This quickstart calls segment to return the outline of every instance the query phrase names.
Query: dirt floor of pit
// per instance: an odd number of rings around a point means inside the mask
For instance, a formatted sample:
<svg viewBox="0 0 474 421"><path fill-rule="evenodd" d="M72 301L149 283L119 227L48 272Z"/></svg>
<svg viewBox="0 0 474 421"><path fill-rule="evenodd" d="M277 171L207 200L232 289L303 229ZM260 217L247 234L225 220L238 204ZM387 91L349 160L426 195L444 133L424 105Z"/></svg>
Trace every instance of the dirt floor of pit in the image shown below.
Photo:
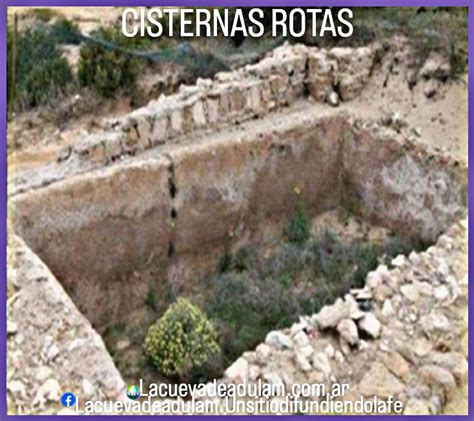
<svg viewBox="0 0 474 421"><path fill-rule="evenodd" d="M143 353L142 344L149 326L161 315L177 296L192 297L193 302L204 308L212 301L216 293L215 279L220 280L219 269L207 279L180 285L172 285L151 267L147 270L134 273L129 282L136 286L135 293L145 297L143 308L127 315L126 319L107 326L95 326L102 335L107 347L126 382L133 383L139 378L147 382L170 381L160 375ZM343 209L339 208L319 215L312 220L311 239L315 238L327 229L345 244L385 245L393 235L387 228L371 225L359 218L353 216ZM248 269L250 277L254 276L255 267L262 266L275 257L277 250L288 243L283 235L281 238L260 248L253 249L252 254L257 255L257 263L251 263ZM316 293L318 287L308 282L307 268L303 266L300 270L302 274L292 274L289 289L305 291L305 295ZM228 360L223 365L220 361L205 368L200 381L214 377L221 378L223 369L229 365L241 352L230 358L227 354L223 358ZM272 281L278 283L283 282L283 277L275 275ZM248 347L250 349L264 339L267 329L265 334ZM153 282L157 285L152 294L147 289ZM229 276L238 276L239 271L229 270ZM268 326L267 330L284 327L285 323L280 326ZM348 290L341 291L335 295L344 295ZM205 288L202 287L204 281L209 285ZM379 254L379 262L384 257ZM347 285L340 281L344 289ZM320 295L329 293L325 290ZM302 248L301 253L308 252ZM255 282L262 281L256 277ZM248 349L241 349L242 353Z"/></svg>

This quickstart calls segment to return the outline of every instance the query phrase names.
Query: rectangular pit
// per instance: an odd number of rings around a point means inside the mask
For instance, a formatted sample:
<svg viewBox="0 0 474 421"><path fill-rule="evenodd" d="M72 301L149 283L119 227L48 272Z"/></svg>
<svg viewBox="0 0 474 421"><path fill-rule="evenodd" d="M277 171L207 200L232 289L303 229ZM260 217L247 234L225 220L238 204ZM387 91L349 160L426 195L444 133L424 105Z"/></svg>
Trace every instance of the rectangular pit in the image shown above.
<svg viewBox="0 0 474 421"><path fill-rule="evenodd" d="M322 111L320 107L307 104L302 111L291 110L278 116L269 115L262 120L247 122L238 129L159 148L104 168L73 176L46 186L13 196L8 205L15 230L49 267L84 314L102 335L124 324L124 315L134 315L133 326L124 327L140 332L149 325L144 307L150 290L164 292L163 285L171 285L175 290L192 295L201 289L205 278L216 271L220 259L228 248L234 251L243 246L262 247L280 238L297 205L302 203L312 219L331 209L341 207L373 224L385 227L401 236L427 244L432 242L464 213L468 171L460 163L429 153L416 144L404 140L393 131L375 124L353 121L347 114Z"/></svg>

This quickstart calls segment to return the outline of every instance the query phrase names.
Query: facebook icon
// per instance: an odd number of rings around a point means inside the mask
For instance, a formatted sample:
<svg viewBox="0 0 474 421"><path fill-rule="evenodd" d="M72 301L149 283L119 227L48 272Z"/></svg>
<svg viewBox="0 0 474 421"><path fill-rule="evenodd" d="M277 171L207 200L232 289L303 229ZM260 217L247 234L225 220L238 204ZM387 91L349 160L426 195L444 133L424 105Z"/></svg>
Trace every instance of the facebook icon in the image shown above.
<svg viewBox="0 0 474 421"><path fill-rule="evenodd" d="M62 405L66 407L70 407L74 405L76 401L76 399L75 395L69 392L65 392L61 397L61 401Z"/></svg>

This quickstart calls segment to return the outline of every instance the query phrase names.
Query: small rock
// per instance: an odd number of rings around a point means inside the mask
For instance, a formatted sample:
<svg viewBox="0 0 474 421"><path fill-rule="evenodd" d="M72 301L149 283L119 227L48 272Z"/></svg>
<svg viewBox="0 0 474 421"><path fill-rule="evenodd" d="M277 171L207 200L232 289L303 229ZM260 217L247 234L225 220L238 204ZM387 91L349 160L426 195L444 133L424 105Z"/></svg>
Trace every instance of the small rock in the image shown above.
<svg viewBox="0 0 474 421"><path fill-rule="evenodd" d="M96 390L92 383L86 379L84 378L82 382L82 389L83 391L85 396L83 397L91 398L95 396L96 394Z"/></svg>
<svg viewBox="0 0 474 421"><path fill-rule="evenodd" d="M338 351L335 351L334 359L340 364L346 363L345 362L345 358L341 351L337 350Z"/></svg>
<svg viewBox="0 0 474 421"><path fill-rule="evenodd" d="M293 338L294 343L299 347L303 347L309 344L309 339L305 332L301 331L297 333Z"/></svg>
<svg viewBox="0 0 474 421"><path fill-rule="evenodd" d="M326 99L328 103L332 106L337 107L339 104L339 97L337 93L335 91L331 90L328 94Z"/></svg>
<svg viewBox="0 0 474 421"><path fill-rule="evenodd" d="M428 355L427 360L432 363L440 366L447 369L452 373L459 384L463 383L467 380L468 372L468 363L466 359L462 353L456 352L434 352Z"/></svg>
<svg viewBox="0 0 474 421"><path fill-rule="evenodd" d="M265 343L278 349L290 349L293 345L293 344L290 338L286 335L279 331L272 331L266 336Z"/></svg>
<svg viewBox="0 0 474 421"><path fill-rule="evenodd" d="M258 359L263 362L266 362L269 357L271 353L271 347L265 344L259 344L256 349L256 354Z"/></svg>
<svg viewBox="0 0 474 421"><path fill-rule="evenodd" d="M359 349L362 350L367 350L365 349L369 348L369 344L364 340L360 340L359 345Z"/></svg>
<svg viewBox="0 0 474 421"><path fill-rule="evenodd" d="M322 329L335 328L342 319L346 317L346 309L342 300L337 300L335 304L323 307L317 315L317 320L318 326Z"/></svg>
<svg viewBox="0 0 474 421"><path fill-rule="evenodd" d="M295 361L299 369L303 372L307 372L313 369L311 365L307 359L302 353L298 352L295 355Z"/></svg>
<svg viewBox="0 0 474 421"><path fill-rule="evenodd" d="M335 354L335 350L333 346L330 344L325 348L325 352L329 359L330 358L334 358Z"/></svg>
<svg viewBox="0 0 474 421"><path fill-rule="evenodd" d="M417 399L410 399L406 404L404 410L404 415L431 415L428 404L425 402L421 400Z"/></svg>
<svg viewBox="0 0 474 421"><path fill-rule="evenodd" d="M249 370L249 378L251 381L255 381L257 380L261 373L261 371L259 367L255 365L250 365Z"/></svg>
<svg viewBox="0 0 474 421"><path fill-rule="evenodd" d="M283 381L279 375L273 372L268 372L263 374L263 380L272 385L284 385Z"/></svg>
<svg viewBox="0 0 474 421"><path fill-rule="evenodd" d="M392 266L396 267L400 267L404 265L406 261L406 257L405 256L400 254L391 261Z"/></svg>
<svg viewBox="0 0 474 421"><path fill-rule="evenodd" d="M228 367L224 374L224 377L232 381L245 381L248 379L249 371L249 365L246 359L240 357L229 367Z"/></svg>
<svg viewBox="0 0 474 421"><path fill-rule="evenodd" d="M19 397L25 399L26 397L26 388L23 382L22 382L18 380L14 380L7 382L7 388L14 396L18 398Z"/></svg>
<svg viewBox="0 0 474 421"><path fill-rule="evenodd" d="M399 378L406 382L410 374L410 366L408 362L399 354L397 352L391 351L383 356L383 361L386 367L394 374Z"/></svg>
<svg viewBox="0 0 474 421"><path fill-rule="evenodd" d="M386 317L390 317L393 316L394 312L394 310L390 299L386 299L384 302L382 310L382 314Z"/></svg>
<svg viewBox="0 0 474 421"><path fill-rule="evenodd" d="M347 356L351 353L351 349L350 346L344 338L340 337L339 338L339 347L343 354L343 355Z"/></svg>
<svg viewBox="0 0 474 421"><path fill-rule="evenodd" d="M456 384L455 380L453 376L449 371L444 368L433 365L426 365L421 367L418 371L418 375L421 381L425 383L433 389L434 388L438 387L442 389L446 400L450 400L453 396L456 390Z"/></svg>
<svg viewBox="0 0 474 421"><path fill-rule="evenodd" d="M412 284L408 284L401 286L400 290L403 296L411 302L413 303L417 302L419 298L419 294L418 290L416 286Z"/></svg>
<svg viewBox="0 0 474 421"><path fill-rule="evenodd" d="M314 350L312 346L311 345L307 345L305 346L300 348L299 351L299 352L307 358L308 358L313 354Z"/></svg>
<svg viewBox="0 0 474 421"><path fill-rule="evenodd" d="M372 363L372 365L370 370L364 374L359 386L360 392L365 396L378 396L379 398L386 399L392 396L394 396L400 393L404 390L404 385L392 374L391 374L383 364L379 362Z"/></svg>
<svg viewBox="0 0 474 421"><path fill-rule="evenodd" d="M118 351L122 351L126 349L130 346L130 342L127 340L121 340L117 342L116 348Z"/></svg>
<svg viewBox="0 0 474 421"><path fill-rule="evenodd" d="M433 349L433 345L424 337L417 337L413 342L411 347L414 353L419 357L424 357L429 354L432 350Z"/></svg>
<svg viewBox="0 0 474 421"><path fill-rule="evenodd" d="M40 366L42 367L39 367L36 373L35 378L37 381L42 382L46 381L53 373L53 372L50 367L44 366Z"/></svg>
<svg viewBox="0 0 474 421"><path fill-rule="evenodd" d="M429 337L442 335L450 332L452 328L451 324L446 316L440 312L434 311L427 315L423 316L420 320L420 325L423 330Z"/></svg>
<svg viewBox="0 0 474 421"><path fill-rule="evenodd" d="M435 79L445 79L449 77L451 72L451 68L450 64L448 60L438 53L431 53L420 70L419 73L420 76L426 79L434 78Z"/></svg>
<svg viewBox="0 0 474 421"><path fill-rule="evenodd" d="M438 301L442 301L446 300L449 296L449 290L447 286L446 285L442 285L434 289L434 296Z"/></svg>
<svg viewBox="0 0 474 421"><path fill-rule="evenodd" d="M359 337L357 327L354 321L350 319L341 320L337 326L337 330L341 336L345 341L351 345L357 345L359 341Z"/></svg>
<svg viewBox="0 0 474 421"><path fill-rule="evenodd" d="M377 338L380 334L381 328L381 324L378 320L373 314L374 313L366 313L364 317L358 321L358 325L361 330L365 332L373 338Z"/></svg>
<svg viewBox="0 0 474 421"><path fill-rule="evenodd" d="M7 335L11 335L15 334L18 330L17 324L15 322L7 320Z"/></svg>
<svg viewBox="0 0 474 421"><path fill-rule="evenodd" d="M50 378L42 385L40 387L37 392L36 396L34 400L34 404L38 404L42 405L46 402L50 401L51 402L57 402L60 398L61 395L60 390L60 385L56 379Z"/></svg>
<svg viewBox="0 0 474 421"><path fill-rule="evenodd" d="M327 356L324 352L316 352L313 354L312 363L313 367L318 370L322 372L326 377L328 379L331 373L331 366L329 360Z"/></svg>
<svg viewBox="0 0 474 421"><path fill-rule="evenodd" d="M292 336L296 335L297 334L302 331L306 330L308 328L308 324L305 319L300 318L300 321L297 323L295 323L291 326L290 331Z"/></svg>
<svg viewBox="0 0 474 421"><path fill-rule="evenodd" d="M413 133L418 137L421 137L422 133L421 128L417 127L415 127L414 129L413 127L413 131L412 129Z"/></svg>

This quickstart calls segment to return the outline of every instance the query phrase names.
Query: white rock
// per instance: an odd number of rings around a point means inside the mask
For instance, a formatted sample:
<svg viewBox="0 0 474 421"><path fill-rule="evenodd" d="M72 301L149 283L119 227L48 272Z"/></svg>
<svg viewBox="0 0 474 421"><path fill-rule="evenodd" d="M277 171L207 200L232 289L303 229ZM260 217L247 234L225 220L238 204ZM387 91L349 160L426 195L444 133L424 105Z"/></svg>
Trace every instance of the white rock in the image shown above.
<svg viewBox="0 0 474 421"><path fill-rule="evenodd" d="M53 374L53 373L52 369L46 366L41 366L37 371L36 376L35 374L35 379L39 381L39 382L43 382Z"/></svg>
<svg viewBox="0 0 474 421"><path fill-rule="evenodd" d="M313 354L314 350L312 346L311 345L307 345L305 346L300 348L299 351L299 352L307 358L308 358Z"/></svg>
<svg viewBox="0 0 474 421"><path fill-rule="evenodd" d="M451 331L451 324L447 317L443 313L434 311L434 312L424 316L420 319L420 324L422 328L427 335L438 335L448 333Z"/></svg>
<svg viewBox="0 0 474 421"><path fill-rule="evenodd" d="M265 344L259 344L256 349L256 354L258 359L263 362L267 362L266 361L269 357L271 353L271 347Z"/></svg>
<svg viewBox="0 0 474 421"><path fill-rule="evenodd" d="M312 368L312 367L307 358L302 353L298 352L295 355L295 361L297 365L301 371L306 372L310 371Z"/></svg>
<svg viewBox="0 0 474 421"><path fill-rule="evenodd" d="M295 323L291 326L290 331L292 336L295 335L301 331L305 330L308 326L308 322L302 318L299 319L301 320L297 323Z"/></svg>
<svg viewBox="0 0 474 421"><path fill-rule="evenodd" d="M394 312L394 310L390 299L386 299L384 302L382 310L382 314L386 317L390 317L393 316Z"/></svg>
<svg viewBox="0 0 474 421"><path fill-rule="evenodd" d="M303 331L299 331L293 338L293 340L296 346L301 347L303 347L309 344L309 339L307 335Z"/></svg>
<svg viewBox="0 0 474 421"><path fill-rule="evenodd" d="M59 350L56 344L53 344L49 349L47 352L47 358L51 361L55 359L59 354Z"/></svg>
<svg viewBox="0 0 474 421"><path fill-rule="evenodd" d="M368 343L364 340L360 340L359 345L359 349L361 350L365 350L369 347Z"/></svg>
<svg viewBox="0 0 474 421"><path fill-rule="evenodd" d="M417 302L419 298L419 294L418 290L416 286L412 284L405 284L400 287L400 290L402 294L405 298L411 302Z"/></svg>
<svg viewBox="0 0 474 421"><path fill-rule="evenodd" d="M314 368L320 371L324 374L326 378L330 378L329 377L331 373L331 366L329 360L327 356L324 352L314 352L312 360L312 364Z"/></svg>
<svg viewBox="0 0 474 421"><path fill-rule="evenodd" d="M438 301L442 301L446 300L449 296L449 290L447 286L446 285L442 285L434 289L434 296Z"/></svg>
<svg viewBox="0 0 474 421"><path fill-rule="evenodd" d="M7 383L7 388L14 396L25 398L26 396L26 389L24 383L18 380L13 380L8 382Z"/></svg>
<svg viewBox="0 0 474 421"><path fill-rule="evenodd" d="M250 365L249 370L249 378L251 381L255 381L257 380L261 373L261 371L259 367L255 365Z"/></svg>
<svg viewBox="0 0 474 421"><path fill-rule="evenodd" d="M406 261L406 260L405 256L400 254L401 255L399 255L393 259L392 258L391 264L395 267L400 267L404 265Z"/></svg>
<svg viewBox="0 0 474 421"><path fill-rule="evenodd" d="M34 400L34 404L43 404L48 401L55 402L59 401L61 394L60 385L56 379L50 378L39 388L36 395Z"/></svg>
<svg viewBox="0 0 474 421"><path fill-rule="evenodd" d="M18 328L16 323L12 321L8 321L7 319L7 334L15 334L17 332Z"/></svg>
<svg viewBox="0 0 474 421"><path fill-rule="evenodd" d="M329 359L330 358L334 358L335 354L335 350L334 347L330 344L325 348L325 352Z"/></svg>
<svg viewBox="0 0 474 421"><path fill-rule="evenodd" d="M334 358L339 364L341 364L345 363L345 358L341 351L337 350L335 353Z"/></svg>
<svg viewBox="0 0 474 421"><path fill-rule="evenodd" d="M263 374L263 379L268 383L272 385L284 385L283 381L279 375L273 372L268 372Z"/></svg>
<svg viewBox="0 0 474 421"><path fill-rule="evenodd" d="M82 382L82 389L86 397L91 397L95 396L96 392L96 390L95 388L91 382L84 378Z"/></svg>
<svg viewBox="0 0 474 421"><path fill-rule="evenodd" d="M290 338L286 335L279 331L273 331L269 333L268 333L265 340L265 343L278 349L289 349L291 348L293 344Z"/></svg>
<svg viewBox="0 0 474 421"><path fill-rule="evenodd" d="M328 94L326 99L329 104L335 107L339 105L339 97L337 93L332 90L328 93Z"/></svg>
<svg viewBox="0 0 474 421"><path fill-rule="evenodd" d="M343 319L337 326L337 330L341 336L345 341L351 345L356 345L359 341L359 337L357 327L354 321L350 319Z"/></svg>
<svg viewBox="0 0 474 421"><path fill-rule="evenodd" d="M380 335L381 325L377 318L372 314L374 313L366 313L366 314L363 318L358 321L358 325L361 330L365 332L369 335L374 338L376 338Z"/></svg>
<svg viewBox="0 0 474 421"><path fill-rule="evenodd" d="M229 367L228 367L224 374L224 377L230 380L235 381L246 381L248 377L249 371L249 365L247 360L241 357L240 357Z"/></svg>

